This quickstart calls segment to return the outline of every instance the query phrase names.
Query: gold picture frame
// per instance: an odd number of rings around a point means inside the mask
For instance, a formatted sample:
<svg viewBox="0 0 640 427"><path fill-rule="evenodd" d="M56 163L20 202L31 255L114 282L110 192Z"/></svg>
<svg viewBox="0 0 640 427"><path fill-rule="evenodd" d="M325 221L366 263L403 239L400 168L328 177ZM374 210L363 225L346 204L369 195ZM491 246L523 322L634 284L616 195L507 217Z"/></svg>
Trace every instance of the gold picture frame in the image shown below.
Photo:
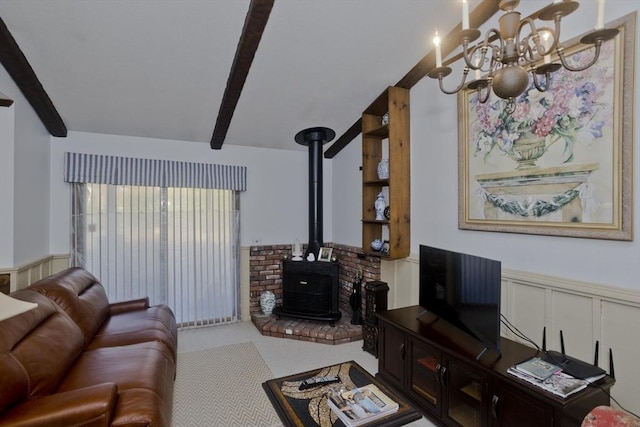
<svg viewBox="0 0 640 427"><path fill-rule="evenodd" d="M582 72L559 71L553 74L554 84L548 92L538 92L534 87L517 99L513 113L506 115L499 103L504 102L492 94L486 104L479 104L474 90L464 89L458 93L458 165L459 229L632 241L633 111L636 19L637 11L608 24L606 28L617 28L620 34L603 44L599 60L595 65ZM580 35L564 44L567 59L577 61L591 60L594 48L579 43ZM525 140L526 129L536 130L530 140Z"/></svg>

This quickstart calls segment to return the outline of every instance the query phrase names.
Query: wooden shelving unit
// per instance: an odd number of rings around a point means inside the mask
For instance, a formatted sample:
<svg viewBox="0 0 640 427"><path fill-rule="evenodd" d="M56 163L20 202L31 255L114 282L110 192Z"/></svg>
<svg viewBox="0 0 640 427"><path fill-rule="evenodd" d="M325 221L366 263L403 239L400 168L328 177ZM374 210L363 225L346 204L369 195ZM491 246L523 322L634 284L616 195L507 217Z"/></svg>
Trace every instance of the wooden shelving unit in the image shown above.
<svg viewBox="0 0 640 427"><path fill-rule="evenodd" d="M362 180L363 188L362 226L363 250L366 253L383 256L393 259L407 257L410 252L410 117L409 90L398 87L388 87L362 114ZM380 191L386 194L385 200L390 211L389 220L376 220L374 203ZM389 179L378 179L377 169L379 162L387 155L389 160ZM389 240L389 254L372 251L371 242L375 239ZM388 112L388 124L382 124L382 118Z"/></svg>

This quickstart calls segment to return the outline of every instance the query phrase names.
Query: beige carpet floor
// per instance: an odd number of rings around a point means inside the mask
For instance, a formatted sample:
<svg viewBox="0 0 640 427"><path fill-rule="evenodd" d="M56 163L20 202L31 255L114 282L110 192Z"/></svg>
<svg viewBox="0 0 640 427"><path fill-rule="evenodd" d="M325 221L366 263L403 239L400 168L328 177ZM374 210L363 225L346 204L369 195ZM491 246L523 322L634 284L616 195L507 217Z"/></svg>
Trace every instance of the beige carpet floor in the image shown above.
<svg viewBox="0 0 640 427"><path fill-rule="evenodd" d="M230 324L179 330L178 335L178 361L182 358L183 354L242 343L252 342L269 369L275 378L339 363L353 359L369 372L373 374L377 373L378 361L373 355L362 350L362 341L336 345L330 345L266 336L262 336L251 321ZM412 427L437 427L425 417L408 425ZM261 392L266 396L261 387L261 383L265 380L258 380L257 384ZM206 424L193 423L188 427L206 426ZM184 424L175 424L174 427L184 427ZM279 420L273 425L282 426ZM178 404L174 400L174 407ZM183 381L179 377L177 381Z"/></svg>
<svg viewBox="0 0 640 427"><path fill-rule="evenodd" d="M210 349L179 353L174 394L172 427L218 426L231 427L236 426L241 427L250 426L261 427L282 426L261 385L265 381L274 377L252 341Z"/></svg>

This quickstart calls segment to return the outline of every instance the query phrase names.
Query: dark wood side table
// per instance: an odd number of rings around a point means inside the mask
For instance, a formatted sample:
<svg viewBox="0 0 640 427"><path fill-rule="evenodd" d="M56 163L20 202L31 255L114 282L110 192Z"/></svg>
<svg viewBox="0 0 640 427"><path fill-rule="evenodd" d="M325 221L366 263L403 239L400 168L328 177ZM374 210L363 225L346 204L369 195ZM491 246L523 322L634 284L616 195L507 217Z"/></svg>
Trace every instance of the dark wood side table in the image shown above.
<svg viewBox="0 0 640 427"><path fill-rule="evenodd" d="M378 312L387 310L387 296L389 289L387 283L380 281L372 281L365 284L365 310L363 322L363 350L373 354L377 359L378 353L378 320L376 314Z"/></svg>

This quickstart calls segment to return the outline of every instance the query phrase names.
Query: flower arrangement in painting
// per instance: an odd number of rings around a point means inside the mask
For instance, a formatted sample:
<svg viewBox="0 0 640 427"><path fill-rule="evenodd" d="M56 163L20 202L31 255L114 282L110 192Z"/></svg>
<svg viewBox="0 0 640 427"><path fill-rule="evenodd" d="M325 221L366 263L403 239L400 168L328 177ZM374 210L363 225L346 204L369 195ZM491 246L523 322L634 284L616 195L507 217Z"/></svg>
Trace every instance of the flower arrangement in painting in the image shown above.
<svg viewBox="0 0 640 427"><path fill-rule="evenodd" d="M563 164L573 161L575 143L591 142L603 136L603 127L612 125L605 119L612 114L602 114L605 110L613 108L605 99L605 90L613 80L612 67L608 66L606 61L613 54L613 43L605 43L599 63L583 72L571 72L563 69L551 75L551 89L545 92L538 91L533 84L515 100L515 105L511 114L505 109L503 100L490 100L484 104L480 103L475 96L471 98L471 112L476 116L470 127L471 135L476 138L470 142L475 144L476 155L483 155L485 160L496 150L517 159L516 146L517 141L525 137L544 140L541 156L552 145L559 141L564 143L562 158ZM588 54L583 51L574 55L574 61L589 60Z"/></svg>

